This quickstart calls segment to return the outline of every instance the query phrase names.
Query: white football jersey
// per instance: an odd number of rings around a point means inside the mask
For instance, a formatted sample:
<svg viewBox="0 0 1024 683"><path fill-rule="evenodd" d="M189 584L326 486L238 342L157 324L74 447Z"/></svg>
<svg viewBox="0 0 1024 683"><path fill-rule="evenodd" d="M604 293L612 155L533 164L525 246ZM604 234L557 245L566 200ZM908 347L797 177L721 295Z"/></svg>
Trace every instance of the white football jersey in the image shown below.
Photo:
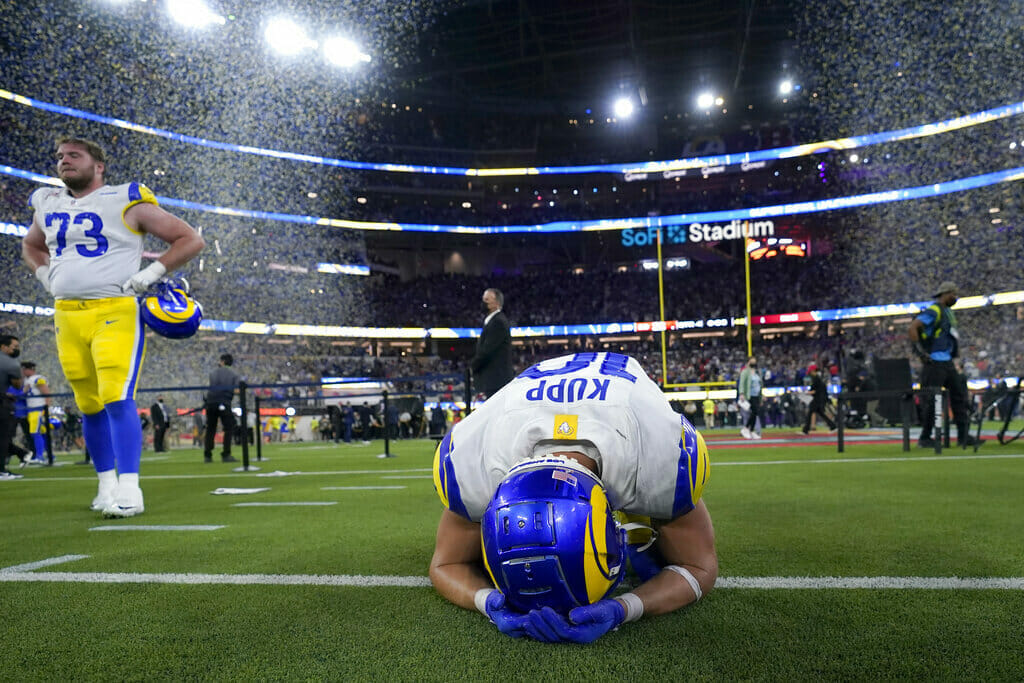
<svg viewBox="0 0 1024 683"><path fill-rule="evenodd" d="M671 408L658 386L646 375L636 360L621 354L588 352L551 359L531 367L487 400L482 406L452 428L436 450L434 465L435 487L445 506L472 521L479 521L497 486L513 465L527 458L559 450L578 450L595 459L613 509L663 520L676 518L694 509L710 471L705 445L691 423Z"/></svg>
<svg viewBox="0 0 1024 683"><path fill-rule="evenodd" d="M36 374L26 380L24 384L26 392L26 404L28 408L42 408L46 403L46 399L39 386L47 386L46 378L40 375Z"/></svg>
<svg viewBox="0 0 1024 683"><path fill-rule="evenodd" d="M143 248L143 234L128 227L122 218L129 207L142 202L157 204L154 194L144 185L134 182L115 186L104 185L83 198L74 198L65 187L43 187L32 193L28 204L35 210L35 220L44 232L50 256L49 286L56 299L95 299L125 296L120 286L139 270Z"/></svg>

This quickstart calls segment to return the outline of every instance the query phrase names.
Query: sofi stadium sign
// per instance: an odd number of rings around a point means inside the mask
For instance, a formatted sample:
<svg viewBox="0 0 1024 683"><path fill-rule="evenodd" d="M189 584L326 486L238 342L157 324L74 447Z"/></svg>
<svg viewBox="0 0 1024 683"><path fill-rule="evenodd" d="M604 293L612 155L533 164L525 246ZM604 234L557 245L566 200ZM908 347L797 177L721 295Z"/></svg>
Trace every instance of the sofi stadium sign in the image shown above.
<svg viewBox="0 0 1024 683"><path fill-rule="evenodd" d="M743 239L746 225L746 236L753 238L771 237L775 235L775 224L772 220L749 221L734 220L725 224L696 223L663 227L663 244L676 244L733 240ZM622 231L621 242L623 247L641 247L657 244L658 227L647 228L631 228Z"/></svg>

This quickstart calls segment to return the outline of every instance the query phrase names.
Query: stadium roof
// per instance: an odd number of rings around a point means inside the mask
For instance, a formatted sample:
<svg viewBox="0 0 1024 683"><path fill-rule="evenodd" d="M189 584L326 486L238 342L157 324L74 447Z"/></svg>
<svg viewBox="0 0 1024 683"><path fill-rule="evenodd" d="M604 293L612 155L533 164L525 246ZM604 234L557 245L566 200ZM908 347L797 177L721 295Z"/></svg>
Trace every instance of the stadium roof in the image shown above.
<svg viewBox="0 0 1024 683"><path fill-rule="evenodd" d="M438 14L428 35L419 36L418 60L402 72L412 95L436 105L561 113L606 104L620 89L637 96L641 88L649 106L663 109L690 108L699 89L709 87L737 105L776 99L777 88L787 65L793 71L795 58L792 35L796 9L791 0L494 0L465 0Z"/></svg>

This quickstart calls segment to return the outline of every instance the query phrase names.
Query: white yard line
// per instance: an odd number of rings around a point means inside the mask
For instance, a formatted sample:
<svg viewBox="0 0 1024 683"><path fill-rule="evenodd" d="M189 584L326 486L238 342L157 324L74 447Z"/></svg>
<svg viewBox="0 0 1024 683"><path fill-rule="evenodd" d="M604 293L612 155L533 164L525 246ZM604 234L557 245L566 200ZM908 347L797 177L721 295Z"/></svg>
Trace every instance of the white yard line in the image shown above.
<svg viewBox="0 0 1024 683"><path fill-rule="evenodd" d="M1009 590L1024 590L1024 577L903 577L880 576L876 577L721 577L716 583L716 588L791 589L919 589L964 590L998 589Z"/></svg>
<svg viewBox="0 0 1024 683"><path fill-rule="evenodd" d="M135 583L170 584L279 585L347 586L356 587L430 587L430 580L424 576L310 575L268 574L132 573L78 572L37 572L32 570L53 565L88 558L88 555L66 555L0 569L0 582ZM719 589L852 589L897 590L917 589L930 590L1024 590L1024 577L903 577L879 576L875 577L720 577L715 586Z"/></svg>
<svg viewBox="0 0 1024 683"><path fill-rule="evenodd" d="M90 528L89 531L211 531L225 528L225 525L105 525Z"/></svg>
<svg viewBox="0 0 1024 683"><path fill-rule="evenodd" d="M796 459L761 461L716 461L712 456L712 467L818 464L843 464L905 462L953 462L969 460L996 460L1024 458L1024 453L996 454L928 455L917 456L846 458ZM432 473L430 468L415 469L383 470L296 471L286 474L297 476L323 476L376 475L386 479L406 478L393 475L408 473ZM142 482L149 480L223 479L228 477L237 479L240 475L265 476L257 471L212 474L176 475L142 475ZM18 481L18 485L33 483L61 481L84 481L95 482L95 475L77 477L26 477ZM407 478L422 478L414 476ZM427 479L433 477L421 477Z"/></svg>
<svg viewBox="0 0 1024 683"><path fill-rule="evenodd" d="M26 572L52 565L88 558L88 555L75 555L66 555L50 558L35 562L12 566L0 569L0 572Z"/></svg>
<svg viewBox="0 0 1024 683"><path fill-rule="evenodd" d="M399 486L327 486L321 487L321 490L328 491L351 490L403 490L407 488L406 486Z"/></svg>
<svg viewBox="0 0 1024 683"><path fill-rule="evenodd" d="M153 475L141 474L141 484L148 480L177 480L210 479L236 479L240 476L266 477L266 474L259 471L243 472L227 472L203 474L159 475ZM395 473L429 473L433 471L429 468L421 468L417 469L379 470L306 471L287 472L286 475L299 476L331 476L354 475L385 475ZM25 477L17 482L21 483L65 481L87 481L95 483L96 477L93 472L86 476L72 477Z"/></svg>
<svg viewBox="0 0 1024 683"><path fill-rule="evenodd" d="M712 467L721 466L748 466L771 465L806 464L837 464L891 462L936 461L982 460L987 459L1017 459L1024 458L1024 454L992 454L988 455L924 456L902 457L848 458L811 459L801 460L749 461L716 462L712 459Z"/></svg>
<svg viewBox="0 0 1024 683"><path fill-rule="evenodd" d="M296 501L294 502L245 502L232 504L233 507L275 507L298 506L329 506L336 505L337 501Z"/></svg>

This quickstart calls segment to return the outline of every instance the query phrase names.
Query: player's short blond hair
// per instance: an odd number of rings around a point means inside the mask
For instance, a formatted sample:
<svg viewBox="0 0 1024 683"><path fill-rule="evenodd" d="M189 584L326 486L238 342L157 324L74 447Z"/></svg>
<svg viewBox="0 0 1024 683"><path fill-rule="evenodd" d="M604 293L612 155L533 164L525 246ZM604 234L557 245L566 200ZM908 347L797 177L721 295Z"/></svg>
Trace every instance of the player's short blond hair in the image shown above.
<svg viewBox="0 0 1024 683"><path fill-rule="evenodd" d="M62 144L76 144L85 147L90 156L96 161L106 164L106 157L103 148L97 143L91 140L72 136L64 136L56 139L55 152Z"/></svg>

